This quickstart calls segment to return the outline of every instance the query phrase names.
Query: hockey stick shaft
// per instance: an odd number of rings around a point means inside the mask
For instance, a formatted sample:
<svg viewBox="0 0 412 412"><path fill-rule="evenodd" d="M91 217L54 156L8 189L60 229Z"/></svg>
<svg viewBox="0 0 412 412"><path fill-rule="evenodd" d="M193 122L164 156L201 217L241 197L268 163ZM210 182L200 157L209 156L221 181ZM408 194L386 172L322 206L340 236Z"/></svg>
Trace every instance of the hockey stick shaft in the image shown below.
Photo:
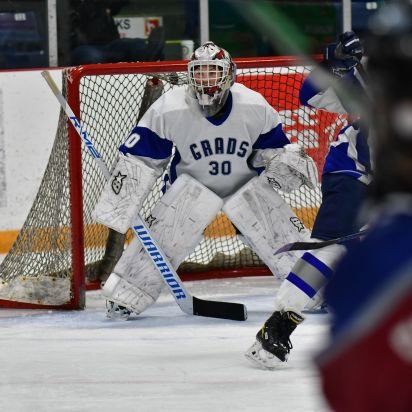
<svg viewBox="0 0 412 412"><path fill-rule="evenodd" d="M365 86L368 82L368 76L361 62L360 62L355 65L357 66L355 66L362 80L365 84Z"/></svg>
<svg viewBox="0 0 412 412"><path fill-rule="evenodd" d="M335 244L341 244L346 242L352 240L359 238L366 234L367 230L362 230L358 232L337 238L316 242L294 242L286 244L280 248L276 251L275 251L274 255L285 252L293 251L306 250L311 250L323 248Z"/></svg>
<svg viewBox="0 0 412 412"><path fill-rule="evenodd" d="M185 288L180 278L161 249L151 235L142 218L137 214L132 225L132 230L141 242L148 255L159 272L169 291L182 311L188 314L195 315L237 320L245 320L247 317L245 306L239 303L207 301L193 297ZM48 71L44 71L41 73L69 119L71 123L87 148L88 152L96 162L105 176L106 180L110 179L111 175L107 166L85 130L82 128L81 124ZM156 259L151 257L156 255Z"/></svg>

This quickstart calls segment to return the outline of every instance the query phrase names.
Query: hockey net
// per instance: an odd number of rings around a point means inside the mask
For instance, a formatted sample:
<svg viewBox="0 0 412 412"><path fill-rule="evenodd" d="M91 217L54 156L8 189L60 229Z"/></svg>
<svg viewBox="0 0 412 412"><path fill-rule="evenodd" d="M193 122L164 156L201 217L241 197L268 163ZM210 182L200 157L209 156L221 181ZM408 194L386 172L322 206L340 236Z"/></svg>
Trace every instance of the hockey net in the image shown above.
<svg viewBox="0 0 412 412"><path fill-rule="evenodd" d="M93 222L92 211L104 185L104 177L83 146L63 111L59 119L57 133L43 180L28 216L14 244L0 266L0 307L49 307L63 309L83 308L85 304L86 283L95 281L102 270L111 270L132 235L120 236ZM63 70L63 93L75 113L81 121L107 165L112 165L116 157L117 149L150 104L162 93L176 87L186 87L186 62L159 62L155 63L127 63L84 66ZM315 161L320 171L330 142L346 121L345 117L301 106L298 101L299 89L310 68L301 66L292 58L258 58L254 59L237 59L238 76L237 81L261 93L281 115L285 132L292 141L302 144ZM178 269L181 279L257 275L270 273L257 256L238 237L233 226L223 214L219 214L204 233L204 239ZM302 189L284 197L307 227L311 228L320 202L320 188L313 190ZM147 218L161 194L162 179L159 180L146 200L140 215Z"/></svg>

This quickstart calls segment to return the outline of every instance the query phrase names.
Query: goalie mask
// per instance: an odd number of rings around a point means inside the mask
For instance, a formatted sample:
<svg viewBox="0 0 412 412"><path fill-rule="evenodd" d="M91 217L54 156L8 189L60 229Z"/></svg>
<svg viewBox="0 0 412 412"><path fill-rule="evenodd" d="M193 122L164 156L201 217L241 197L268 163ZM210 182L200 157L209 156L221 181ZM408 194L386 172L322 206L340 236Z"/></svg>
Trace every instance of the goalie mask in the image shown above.
<svg viewBox="0 0 412 412"><path fill-rule="evenodd" d="M188 69L189 89L195 96L203 113L208 117L215 115L224 105L229 94L229 88L233 85L235 76L235 66L228 52L210 41L195 50L188 65Z"/></svg>

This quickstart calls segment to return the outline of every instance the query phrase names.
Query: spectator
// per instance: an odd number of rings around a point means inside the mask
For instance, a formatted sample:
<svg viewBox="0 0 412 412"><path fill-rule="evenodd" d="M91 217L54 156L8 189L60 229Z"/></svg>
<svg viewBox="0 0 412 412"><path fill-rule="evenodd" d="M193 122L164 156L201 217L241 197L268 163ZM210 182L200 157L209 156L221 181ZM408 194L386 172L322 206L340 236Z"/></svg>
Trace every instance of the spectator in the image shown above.
<svg viewBox="0 0 412 412"><path fill-rule="evenodd" d="M121 0L112 1L98 0L72 0L72 7L73 11L72 18L72 53L71 64L76 65L98 63L128 62L139 61L153 61L163 59L164 39L163 32L163 28L159 28L152 30L147 40L142 38L120 38L118 30L113 16L117 15L128 2Z"/></svg>
<svg viewBox="0 0 412 412"><path fill-rule="evenodd" d="M71 41L73 50L72 57L73 64L101 63L107 61L107 49L111 42L118 40L120 37L113 16L119 13L125 2L123 1L85 0L73 0L72 5L73 11L72 16L72 37Z"/></svg>

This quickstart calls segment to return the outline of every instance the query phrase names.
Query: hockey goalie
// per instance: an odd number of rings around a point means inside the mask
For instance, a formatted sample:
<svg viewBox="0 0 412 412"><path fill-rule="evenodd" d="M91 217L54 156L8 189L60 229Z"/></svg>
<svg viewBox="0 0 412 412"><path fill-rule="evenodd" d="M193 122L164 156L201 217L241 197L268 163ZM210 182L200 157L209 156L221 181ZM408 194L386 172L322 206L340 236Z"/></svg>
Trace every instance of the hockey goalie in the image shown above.
<svg viewBox="0 0 412 412"><path fill-rule="evenodd" d="M120 233L127 231L156 180L167 170L164 189L165 193L156 204L148 220L151 234L176 269L201 241L203 232L219 211L224 211L245 241L277 277L284 277L293 263L293 257L288 255L274 256L272 252L285 243L309 238L309 233L277 191L291 192L304 185L312 189L318 184L315 164L298 145L290 143L283 131L279 115L261 95L235 82L236 69L228 52L212 42L206 42L194 52L188 65L188 85L171 90L164 94L150 107L119 149L119 156L94 212L97 221ZM150 257L136 238L128 246L104 285L103 292L107 300L108 317L128 318L131 313L140 314L157 300L163 286L163 280Z"/></svg>

